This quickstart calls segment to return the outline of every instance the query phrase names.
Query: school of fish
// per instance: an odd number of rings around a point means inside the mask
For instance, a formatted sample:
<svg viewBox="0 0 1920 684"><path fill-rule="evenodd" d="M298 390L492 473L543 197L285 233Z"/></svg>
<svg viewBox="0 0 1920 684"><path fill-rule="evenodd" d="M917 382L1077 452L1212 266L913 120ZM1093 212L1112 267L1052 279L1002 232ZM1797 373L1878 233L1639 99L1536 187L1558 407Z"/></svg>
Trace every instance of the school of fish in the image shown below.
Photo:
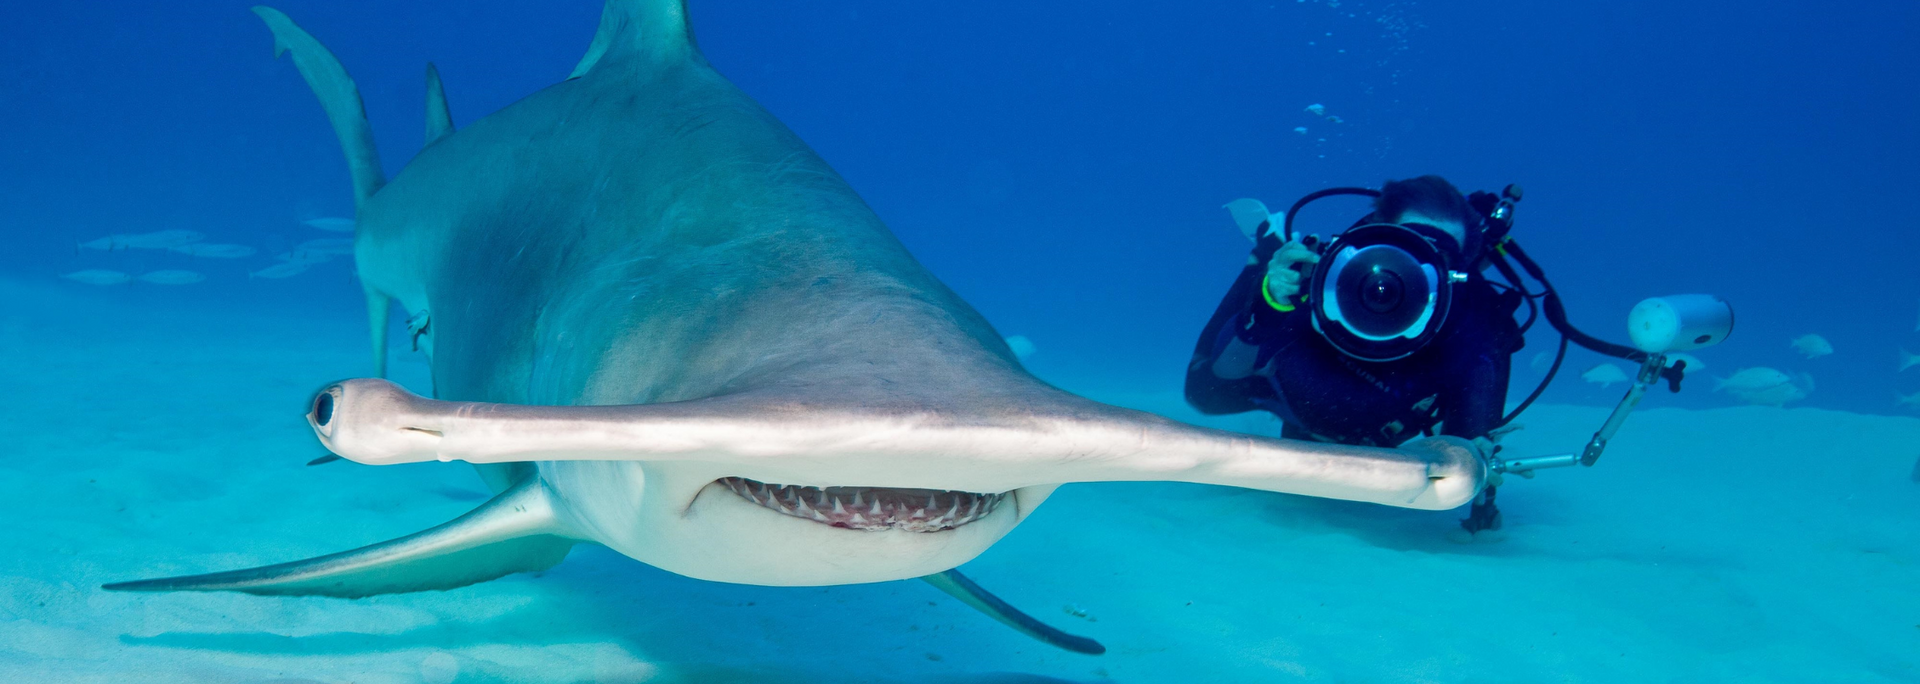
<svg viewBox="0 0 1920 684"><path fill-rule="evenodd" d="M237 260L252 257L261 251L255 247L239 244L206 242L207 235L193 230L169 229L144 233L119 233L79 243L74 251L99 251L106 252L140 250L172 253L195 259ZM320 238L305 241L275 256L276 262L248 271L248 278L281 279L301 274L316 265L354 254L353 238ZM208 276L197 271L171 268L145 272L137 275L110 269L85 269L63 274L65 280L95 286L111 286L138 282L157 285L186 285L206 281ZM301 224L316 230L351 234L355 228L355 219L323 217L304 220Z"/></svg>

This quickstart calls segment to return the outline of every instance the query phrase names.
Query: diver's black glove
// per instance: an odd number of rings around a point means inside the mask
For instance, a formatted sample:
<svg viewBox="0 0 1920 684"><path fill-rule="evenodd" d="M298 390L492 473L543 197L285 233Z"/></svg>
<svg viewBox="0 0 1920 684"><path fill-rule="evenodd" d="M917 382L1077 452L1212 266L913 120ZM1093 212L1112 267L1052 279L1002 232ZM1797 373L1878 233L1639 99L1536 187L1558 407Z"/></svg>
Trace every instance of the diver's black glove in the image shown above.
<svg viewBox="0 0 1920 684"><path fill-rule="evenodd" d="M1260 231L1253 247L1250 264L1257 264L1263 267L1284 244L1278 229L1264 223L1257 229Z"/></svg>

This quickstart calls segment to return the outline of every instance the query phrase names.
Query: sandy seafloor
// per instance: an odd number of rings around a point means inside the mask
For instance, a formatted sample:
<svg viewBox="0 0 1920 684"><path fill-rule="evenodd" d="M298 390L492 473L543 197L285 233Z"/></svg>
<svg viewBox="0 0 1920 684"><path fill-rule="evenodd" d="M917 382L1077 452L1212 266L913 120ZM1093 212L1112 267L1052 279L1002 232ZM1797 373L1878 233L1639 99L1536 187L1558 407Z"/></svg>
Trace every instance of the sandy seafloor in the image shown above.
<svg viewBox="0 0 1920 684"><path fill-rule="evenodd" d="M629 682L650 681L1015 682L1428 682L1665 681L1920 682L1920 483L1910 479L1920 452L1920 420L1798 408L1654 409L1635 415L1598 468L1545 474L1501 490L1509 528L1500 542L1460 544L1448 538L1458 516L1176 483L1068 485L1006 539L963 569L1011 602L1060 627L1100 639L1111 651L1091 658L1034 643L917 581L807 589L723 585L678 577L596 547L580 547L559 568L451 591L356 600L101 592L101 582L244 567L323 554L410 533L455 517L485 498L485 489L464 464L303 466L322 451L300 417L309 394L327 381L366 373L364 334L358 324L279 311L218 312L114 305L114 290L0 283L0 492L0 682ZM1576 449L1604 416L1602 407L1540 406L1507 443L1520 454ZM1173 394L1101 398L1193 419ZM409 355L394 374L418 387L426 367ZM1227 425L1271 428L1245 417Z"/></svg>

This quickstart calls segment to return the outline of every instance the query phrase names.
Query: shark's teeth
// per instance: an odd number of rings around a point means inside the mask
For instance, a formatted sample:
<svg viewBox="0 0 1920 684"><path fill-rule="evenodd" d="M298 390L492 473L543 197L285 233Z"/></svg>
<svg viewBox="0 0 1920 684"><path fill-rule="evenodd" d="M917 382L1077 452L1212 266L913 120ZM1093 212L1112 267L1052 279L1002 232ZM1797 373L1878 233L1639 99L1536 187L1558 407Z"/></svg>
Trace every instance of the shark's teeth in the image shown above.
<svg viewBox="0 0 1920 684"><path fill-rule="evenodd" d="M738 477L728 477L718 481L739 496L771 510L837 527L862 530L899 530L915 532L936 532L955 528L988 516L1008 495L1004 493L986 494L952 491L857 487L832 487L824 488L769 484Z"/></svg>

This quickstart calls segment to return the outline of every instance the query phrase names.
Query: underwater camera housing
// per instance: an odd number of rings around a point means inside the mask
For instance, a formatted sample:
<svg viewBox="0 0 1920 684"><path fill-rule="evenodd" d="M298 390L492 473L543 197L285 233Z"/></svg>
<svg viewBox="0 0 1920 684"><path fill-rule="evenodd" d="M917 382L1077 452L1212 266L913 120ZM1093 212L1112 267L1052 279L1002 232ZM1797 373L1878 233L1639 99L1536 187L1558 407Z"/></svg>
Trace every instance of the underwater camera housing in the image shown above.
<svg viewBox="0 0 1920 684"><path fill-rule="evenodd" d="M1365 361L1390 361L1408 356L1426 345L1445 325L1452 300L1452 283L1465 280L1467 275L1452 270L1450 256L1417 229L1405 225L1380 223L1359 226L1345 231L1323 253L1321 266L1315 269L1308 289L1315 330L1339 351Z"/></svg>
<svg viewBox="0 0 1920 684"><path fill-rule="evenodd" d="M1374 362L1394 361L1413 354L1435 338L1446 323L1452 302L1454 285L1468 280L1471 275L1459 269L1479 264L1485 247L1502 241L1511 226L1511 209L1520 196L1519 186L1509 184L1483 221L1464 227L1464 240L1434 226L1417 222L1360 224L1347 228L1320 252L1321 258L1305 291L1315 331L1341 353L1359 360ZM1302 208L1319 199L1340 194L1380 198L1381 191L1369 188L1335 187L1302 196L1284 215L1282 240L1294 240L1294 220Z"/></svg>

